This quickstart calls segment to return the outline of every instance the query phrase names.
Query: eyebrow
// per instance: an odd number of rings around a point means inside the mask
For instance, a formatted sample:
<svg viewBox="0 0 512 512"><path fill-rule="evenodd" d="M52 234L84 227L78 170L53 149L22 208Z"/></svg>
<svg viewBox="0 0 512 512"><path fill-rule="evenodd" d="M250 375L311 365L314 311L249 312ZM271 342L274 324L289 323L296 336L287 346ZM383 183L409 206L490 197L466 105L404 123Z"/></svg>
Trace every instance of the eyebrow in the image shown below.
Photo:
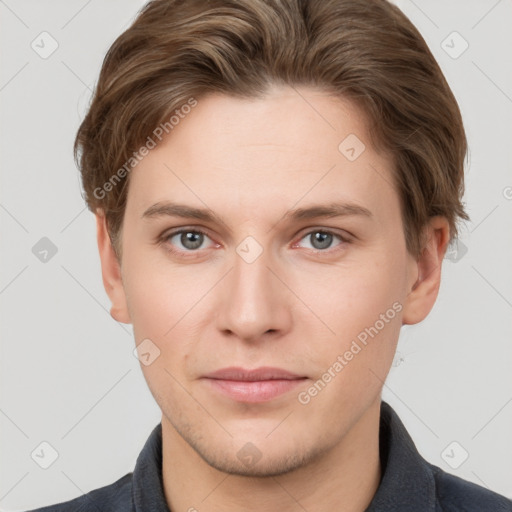
<svg viewBox="0 0 512 512"><path fill-rule="evenodd" d="M330 217L360 216L368 218L373 218L372 212L366 208L358 204L349 202L345 203L334 202L323 205L314 205L309 207L290 210L283 215L282 219L289 220L297 220L312 219L324 217ZM169 216L200 220L206 222L217 223L227 228L227 225L221 218L208 208L198 208L186 205L165 201L157 203L146 209L142 215L143 219L155 218L165 216Z"/></svg>

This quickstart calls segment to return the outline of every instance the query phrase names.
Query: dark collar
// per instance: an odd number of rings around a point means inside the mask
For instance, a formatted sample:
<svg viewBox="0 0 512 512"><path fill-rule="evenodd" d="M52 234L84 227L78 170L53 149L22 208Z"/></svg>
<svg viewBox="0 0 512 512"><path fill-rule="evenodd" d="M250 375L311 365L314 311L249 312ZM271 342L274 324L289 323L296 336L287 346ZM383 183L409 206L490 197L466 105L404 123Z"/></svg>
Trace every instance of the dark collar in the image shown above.
<svg viewBox="0 0 512 512"><path fill-rule="evenodd" d="M373 499L365 512L409 511L422 512L434 512L436 508L435 482L433 473L425 460L421 457L405 427L391 406L382 400L381 402L379 441L380 455L382 473L381 482Z"/></svg>
<svg viewBox="0 0 512 512"><path fill-rule="evenodd" d="M436 508L435 499L435 483L433 474L425 460L421 457L400 419L391 407L385 402L381 400L379 440L382 475L379 487L372 501L365 512L381 512L405 510L419 512L434 512ZM149 510L156 512L170 512L164 496L162 476L162 434L160 422L151 433L139 456L133 473L132 494L136 512L145 512Z"/></svg>
<svg viewBox="0 0 512 512"><path fill-rule="evenodd" d="M134 507L136 512L170 512L166 502L163 488L162 465L162 427L160 422L153 430L150 435L137 459L132 478L132 496Z"/></svg>

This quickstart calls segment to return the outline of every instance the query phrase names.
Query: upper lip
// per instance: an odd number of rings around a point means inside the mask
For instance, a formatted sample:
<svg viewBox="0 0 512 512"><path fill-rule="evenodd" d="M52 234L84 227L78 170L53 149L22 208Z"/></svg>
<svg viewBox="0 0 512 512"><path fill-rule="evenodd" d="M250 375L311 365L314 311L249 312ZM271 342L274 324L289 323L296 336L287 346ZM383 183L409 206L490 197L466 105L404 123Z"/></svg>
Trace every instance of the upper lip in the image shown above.
<svg viewBox="0 0 512 512"><path fill-rule="evenodd" d="M272 367L262 367L254 369L246 369L239 367L227 367L205 375L206 378L222 380L243 381L249 381L284 380L293 380L305 378L304 376L298 375L283 369Z"/></svg>

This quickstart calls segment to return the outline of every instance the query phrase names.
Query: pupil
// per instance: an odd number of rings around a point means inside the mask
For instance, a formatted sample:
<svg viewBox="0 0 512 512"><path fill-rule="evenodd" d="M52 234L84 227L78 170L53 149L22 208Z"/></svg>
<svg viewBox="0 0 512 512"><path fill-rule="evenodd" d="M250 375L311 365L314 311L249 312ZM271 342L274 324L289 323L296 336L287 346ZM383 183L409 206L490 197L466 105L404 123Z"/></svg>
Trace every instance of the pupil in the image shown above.
<svg viewBox="0 0 512 512"><path fill-rule="evenodd" d="M186 232L188 233L183 233L181 237L181 243L186 247L190 249L194 249L199 248L202 242L202 236L204 236L200 233L190 232Z"/></svg>
<svg viewBox="0 0 512 512"><path fill-rule="evenodd" d="M327 233L317 232L314 235L314 241L313 246L318 249L323 249L329 247L331 240L332 235Z"/></svg>

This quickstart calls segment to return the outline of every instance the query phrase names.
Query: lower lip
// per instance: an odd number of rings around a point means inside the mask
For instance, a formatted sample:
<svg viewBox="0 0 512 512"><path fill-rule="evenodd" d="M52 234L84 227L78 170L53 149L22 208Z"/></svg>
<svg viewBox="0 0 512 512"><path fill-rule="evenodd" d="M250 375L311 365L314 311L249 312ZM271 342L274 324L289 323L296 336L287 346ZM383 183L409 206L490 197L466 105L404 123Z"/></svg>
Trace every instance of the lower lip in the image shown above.
<svg viewBox="0 0 512 512"><path fill-rule="evenodd" d="M296 388L300 384L306 379L296 379L290 380L286 379L280 380L252 381L239 381L215 379L207 379L211 386L217 391L227 396L236 401L251 403L265 402L273 399Z"/></svg>

